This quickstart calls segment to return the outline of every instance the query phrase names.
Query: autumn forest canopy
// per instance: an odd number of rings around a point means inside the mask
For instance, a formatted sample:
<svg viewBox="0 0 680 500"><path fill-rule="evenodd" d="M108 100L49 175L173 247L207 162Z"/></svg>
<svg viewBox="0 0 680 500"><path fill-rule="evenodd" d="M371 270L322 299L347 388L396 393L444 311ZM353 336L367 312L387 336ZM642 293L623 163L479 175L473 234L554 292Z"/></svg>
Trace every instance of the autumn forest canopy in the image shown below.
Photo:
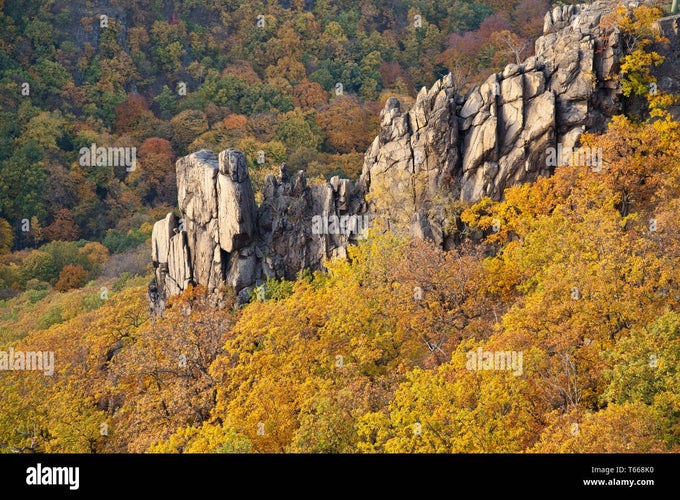
<svg viewBox="0 0 680 500"><path fill-rule="evenodd" d="M648 25L662 10L643 10L621 27L636 43L622 60L621 84L625 95L644 103L645 116L616 115L603 133L583 135L582 145L601 152L604 169L560 165L551 176L505 190L502 200L455 206L456 247L445 250L431 242L390 233L378 224L342 258L326 262L324 271L301 271L296 280L268 280L265 292L241 307L230 289L224 307L214 307L204 286L195 286L168 301L164 315L151 314L146 290L152 274L150 240L153 222L177 209L176 159L201 149L243 151L256 194L282 161L305 172L311 183L325 183L334 175L357 180L366 150L379 131L380 109L394 95L408 108L421 88L451 72L461 94L490 75L531 55L551 2L543 0L262 1L0 1L0 453L193 453L319 452L324 453L672 453L680 452L680 225L680 126L669 111L678 96L648 91L657 58ZM10 352L54 352L54 374L10 368ZM81 147L136 148L137 164L82 161Z"/></svg>

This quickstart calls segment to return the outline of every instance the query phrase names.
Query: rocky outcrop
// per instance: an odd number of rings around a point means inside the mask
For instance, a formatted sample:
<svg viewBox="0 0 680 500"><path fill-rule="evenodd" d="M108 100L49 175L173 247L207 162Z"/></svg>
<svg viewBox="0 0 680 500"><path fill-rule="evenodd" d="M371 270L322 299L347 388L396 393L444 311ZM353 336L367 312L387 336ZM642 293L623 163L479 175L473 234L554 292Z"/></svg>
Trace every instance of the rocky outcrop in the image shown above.
<svg viewBox="0 0 680 500"><path fill-rule="evenodd" d="M294 279L300 271L308 268L314 270L320 269L326 259L346 255L345 250L348 244L362 237L363 230L371 223L368 217L356 215L365 211L363 194L350 180L333 177L330 182L322 185L309 186L302 171L289 178L285 169L276 179L272 174L264 178L263 200L258 213L259 231L258 251L262 254L262 273L264 277Z"/></svg>
<svg viewBox="0 0 680 500"><path fill-rule="evenodd" d="M310 186L301 171L291 175L283 163L278 176L269 175L264 180L261 203L257 207L243 154L231 148L218 154L203 150L177 160L179 218L171 213L153 227L152 258L157 273L149 288L149 298L156 311L162 310L166 299L193 283L204 285L219 299L222 289L233 288L242 304L268 278L294 279L302 269L321 269L326 259L346 255L346 247L360 238L375 216L384 230L433 240L447 249L455 244L455 204L476 202L486 195L498 201L507 187L552 174L555 167L554 151L577 147L583 131L603 131L610 117L621 112L622 102L616 76L622 54L619 31L599 22L618 2L600 1L585 5L556 7L545 15L543 36L536 41L534 55L520 64L512 64L461 96L450 74L428 89L422 88L410 110L403 110L397 98L389 98L381 114L380 131L366 153L362 173L358 183L335 177L325 184ZM661 67L660 89L675 92L680 85L676 63L680 36L678 15L659 21L659 28L672 40L666 66Z"/></svg>
<svg viewBox="0 0 680 500"><path fill-rule="evenodd" d="M420 91L411 110L403 113L399 102L396 98L389 98L381 115L381 130L366 153L360 184L367 193L373 211L381 216L387 230L398 231L406 230L442 243L442 214L439 209L455 188L454 178L460 162L459 140L454 87L450 74L428 90L424 88Z"/></svg>
<svg viewBox="0 0 680 500"><path fill-rule="evenodd" d="M411 109L404 113L396 99L389 99L381 115L381 130L366 154L361 181L367 192L371 208L389 229L432 238L445 246L450 245L446 206L455 201L474 202L486 196L499 200L505 187L534 180L540 175L551 175L554 166L546 162L548 148L560 145L565 149L576 146L583 131L603 130L610 116L620 112L619 90L614 78L621 55L618 31L605 32L600 26L601 17L612 10L613 2L596 2L589 5L556 7L545 16L544 35L536 41L535 54L522 64L512 64L463 96L458 94L450 75L439 81L429 90L422 89Z"/></svg>
<svg viewBox="0 0 680 500"><path fill-rule="evenodd" d="M654 69L653 73L656 79L657 91L672 94L680 94L680 15L673 15L661 19L656 23L659 30L668 40L669 44L660 44L653 48L665 58L662 64ZM676 120L680 120L680 104L676 104L669 109Z"/></svg>
<svg viewBox="0 0 680 500"><path fill-rule="evenodd" d="M191 284L203 284L218 303L227 287L236 291L240 303L248 301L255 286L262 285L267 278L295 279L298 273L305 269L319 270L326 259L345 255L346 246L363 236L363 231L370 222L367 216L356 215L366 211L362 192L352 181L335 177L323 185L308 186L302 170L291 177L283 164L278 179L272 175L265 177L262 203L257 208L244 154L234 149L227 149L216 156L212 151L202 150L179 159L176 163L179 217L172 212L154 225L152 236L152 260L156 274L149 288L149 299L155 312L161 312L168 298L181 292Z"/></svg>

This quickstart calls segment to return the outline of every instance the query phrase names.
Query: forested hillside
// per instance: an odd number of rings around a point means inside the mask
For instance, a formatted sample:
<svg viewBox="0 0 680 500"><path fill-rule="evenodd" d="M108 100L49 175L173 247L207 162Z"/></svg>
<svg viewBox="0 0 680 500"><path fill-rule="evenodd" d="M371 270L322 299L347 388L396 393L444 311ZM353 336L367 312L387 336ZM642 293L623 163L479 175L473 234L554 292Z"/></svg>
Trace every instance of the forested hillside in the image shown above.
<svg viewBox="0 0 680 500"><path fill-rule="evenodd" d="M410 1L396 2L270 2L4 1L0 4L2 119L0 154L0 217L11 226L3 231L5 246L18 250L54 240L99 239L136 229L156 206L175 204L174 158L205 147L217 150L235 146L248 154L253 171L265 171L283 161L323 178L334 172L356 177L361 167L361 157L375 133L379 111L388 95L414 96L417 91L452 70L467 85L514 59L513 48L528 56L549 4L540 0L514 2ZM136 147L139 159L135 171L99 165L83 168L78 150L93 143L105 147ZM23 218L32 222L32 229L20 228ZM6 244L9 230L14 236L13 245ZM257 151L264 151L264 161L258 161Z"/></svg>
<svg viewBox="0 0 680 500"><path fill-rule="evenodd" d="M459 93L532 54L549 1L274 1L0 1L0 452L160 453L223 452L419 453L680 453L680 285L675 274L680 264L680 126L669 111L678 102L677 95L657 91L652 70L664 60L654 49L664 42L651 26L670 6L620 10L617 19L631 44L622 62L619 84L631 105L600 134L585 134L580 141L606 161L601 169L566 164L534 182L506 189L501 200L457 205L450 215L458 244L445 250L431 241L394 234L378 223L344 258L326 262L324 272L302 271L294 281L270 279L246 306L239 306L231 288L222 290L226 301L217 308L201 285L169 299L163 315L150 311L146 287L153 273L150 243L153 222L173 211L177 200L175 160L197 150L237 148L245 154L257 201L265 180L284 161L320 184L335 176L357 179L367 147L379 132L380 111L392 95L408 108L421 88L451 72ZM53 353L52 369L11 368L14 352ZM97 148L135 148L135 163L97 162Z"/></svg>
<svg viewBox="0 0 680 500"><path fill-rule="evenodd" d="M418 90L451 70L466 87L516 58L511 48L525 56L532 52L532 41L540 32L547 2L536 0L517 2L389 2L364 4L360 2L196 2L80 1L58 2L0 0L0 103L0 299L10 299L27 290L34 297L81 287L99 276L116 279L122 273L141 275L150 272L147 243L153 223L176 204L175 159L200 148L222 149L236 147L245 153L255 188L284 161L321 183L334 175L357 178L366 148L378 130L379 111L392 94L410 103ZM136 164L126 165L82 157L94 144L95 148L135 148ZM19 306L10 305L3 316L11 326L0 326L0 333L14 337L26 335L27 328L15 326ZM39 323L46 326L69 316L57 305Z"/></svg>

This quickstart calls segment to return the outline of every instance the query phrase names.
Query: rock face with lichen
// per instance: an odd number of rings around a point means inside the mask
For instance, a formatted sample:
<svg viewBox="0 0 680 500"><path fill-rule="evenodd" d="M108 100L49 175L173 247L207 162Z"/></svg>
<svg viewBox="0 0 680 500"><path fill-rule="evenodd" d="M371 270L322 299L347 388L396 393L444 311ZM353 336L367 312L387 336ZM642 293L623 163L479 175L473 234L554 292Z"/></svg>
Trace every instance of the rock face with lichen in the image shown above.
<svg viewBox="0 0 680 500"><path fill-rule="evenodd" d="M152 259L157 273L149 288L149 300L156 311L162 310L166 299L193 284L205 285L218 301L226 287L233 289L242 304L268 278L294 279L300 271L321 269L326 259L345 256L347 246L359 239L375 217L383 230L432 240L449 249L455 242L455 204L476 202L486 195L499 201L505 188L551 174L556 164L547 161L550 149L578 147L582 132L604 130L610 117L623 111L617 76L622 50L619 30L600 22L618 2L600 1L585 5L556 7L545 15L544 34L535 43L535 55L518 64L512 64L461 96L450 75L421 90L410 110L404 111L396 98L388 99L382 112L380 132L367 151L359 182L334 177L324 185L309 186L302 171L290 175L284 163L278 177L269 174L264 180L261 203L257 207L243 153L231 148L217 155L204 149L176 161L179 217L171 213L153 226ZM672 48L680 46L678 15L657 23L672 42L667 61L675 62ZM659 85L669 92L677 88L680 75L676 65L666 66Z"/></svg>

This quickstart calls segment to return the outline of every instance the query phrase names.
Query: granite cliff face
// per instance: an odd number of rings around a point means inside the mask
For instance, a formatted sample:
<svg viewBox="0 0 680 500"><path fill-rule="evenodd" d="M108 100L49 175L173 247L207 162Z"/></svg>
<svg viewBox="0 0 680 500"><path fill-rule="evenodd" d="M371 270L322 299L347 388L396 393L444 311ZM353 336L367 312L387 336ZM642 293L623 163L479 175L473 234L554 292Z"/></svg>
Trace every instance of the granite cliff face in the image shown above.
<svg viewBox="0 0 680 500"><path fill-rule="evenodd" d="M621 112L623 106L616 76L622 54L620 35L616 28L605 31L600 25L601 17L612 11L617 2L600 1L587 5L557 7L545 15L544 34L536 41L535 54L520 65L512 64L463 96L455 87L451 75L436 82L430 89L422 88L411 110L404 111L396 98L389 98L381 114L381 130L367 151L359 182L334 177L325 185L309 186L302 171L290 175L284 163L278 177L266 176L262 203L257 207L243 154L231 148L216 155L203 149L177 161L178 205L182 220L171 214L155 224L152 237L152 259L157 273L149 288L149 300L156 311L162 310L166 299L193 283L205 285L218 301L223 288L232 287L241 303L246 302L254 288L269 278L293 278L303 269L320 269L326 259L346 255L346 246L360 238L363 230L378 218L382 229L433 240L447 249L454 244L447 207L456 202L475 202L485 196L498 200L506 187L535 180L539 176L551 175L555 165L547 160L549 148L577 148L582 132L603 130L611 116ZM678 84L678 71L669 68L659 85L673 91ZM661 22L661 29L678 39L678 19Z"/></svg>
<svg viewBox="0 0 680 500"><path fill-rule="evenodd" d="M191 284L205 285L218 303L226 286L236 291L240 303L247 302L254 287L260 285L268 278L294 279L302 269L319 269L325 259L346 255L346 246L361 237L365 218L355 215L364 212L363 199L351 181L335 177L326 185L309 187L302 171L290 177L284 164L277 179L272 174L265 178L262 204L257 208L244 154L234 149L228 149L216 155L211 151L203 150L179 159L176 165L180 218L171 213L154 225L152 236L152 261L155 268L155 277L149 287L149 299L156 313L163 310L167 298L184 290Z"/></svg>
<svg viewBox="0 0 680 500"><path fill-rule="evenodd" d="M403 113L397 99L389 99L381 115L381 130L366 154L361 180L368 194L370 208L393 229L407 232L414 236L429 237L446 246L452 244L447 233L448 223L444 207L452 201L474 202L486 196L499 200L505 187L534 180L540 175L551 175L553 167L546 160L546 150L559 144L565 149L576 146L583 131L603 130L609 117L621 111L619 90L613 77L618 71L618 61L622 55L618 31L604 32L600 27L600 18L612 10L612 2L598 2L589 5L557 7L545 16L544 35L536 41L535 55L519 65L511 64L465 96L458 95L450 75L435 83L432 88L421 90L412 109Z"/></svg>

